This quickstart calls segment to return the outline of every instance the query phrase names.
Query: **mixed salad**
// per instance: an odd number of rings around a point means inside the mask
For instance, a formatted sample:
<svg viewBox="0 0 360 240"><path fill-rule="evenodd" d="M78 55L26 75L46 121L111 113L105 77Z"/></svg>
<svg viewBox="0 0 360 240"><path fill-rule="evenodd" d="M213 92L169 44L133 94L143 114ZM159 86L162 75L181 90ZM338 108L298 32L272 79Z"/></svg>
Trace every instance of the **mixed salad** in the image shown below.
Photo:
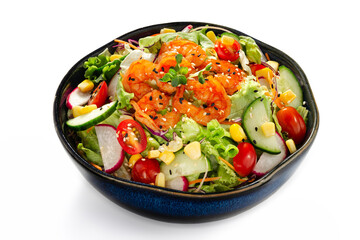
<svg viewBox="0 0 360 240"><path fill-rule="evenodd" d="M76 138L78 152L91 164L100 170L119 178L187 192L211 193L228 191L248 184L270 171L290 154L294 153L303 142L306 134L307 110L304 104L301 86L290 69L270 59L267 53L263 53L254 40L247 36L239 36L225 29L209 26L194 28L190 25L181 31L165 28L156 34L139 39L114 40L114 45L97 56L91 57L84 62L85 73L81 83L67 96L68 119L66 124L70 131Z"/></svg>

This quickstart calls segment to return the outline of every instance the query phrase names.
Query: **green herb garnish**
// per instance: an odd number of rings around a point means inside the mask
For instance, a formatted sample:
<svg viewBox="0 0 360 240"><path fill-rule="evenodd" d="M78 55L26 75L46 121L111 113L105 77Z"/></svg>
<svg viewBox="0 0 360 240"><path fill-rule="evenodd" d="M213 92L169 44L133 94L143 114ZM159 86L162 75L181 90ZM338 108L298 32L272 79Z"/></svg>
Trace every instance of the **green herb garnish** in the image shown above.
<svg viewBox="0 0 360 240"><path fill-rule="evenodd" d="M177 63L174 67L170 67L169 71L160 79L158 79L162 82L170 82L171 80L171 85L174 87L176 87L182 84L182 85L186 85L187 81L187 79L185 75L188 73L188 69L189 68L180 66L181 61L182 63L183 55L179 54L178 53L175 57Z"/></svg>

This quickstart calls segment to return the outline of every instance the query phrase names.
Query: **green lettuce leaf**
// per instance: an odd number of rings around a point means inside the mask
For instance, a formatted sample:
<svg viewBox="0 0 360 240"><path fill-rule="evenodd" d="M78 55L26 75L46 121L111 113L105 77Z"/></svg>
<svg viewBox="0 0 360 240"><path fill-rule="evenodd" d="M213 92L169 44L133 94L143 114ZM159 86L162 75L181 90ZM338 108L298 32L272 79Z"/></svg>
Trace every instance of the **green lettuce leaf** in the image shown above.
<svg viewBox="0 0 360 240"><path fill-rule="evenodd" d="M117 109L123 109L128 110L132 108L132 104L131 106L130 101L134 96L134 93L130 93L126 92L123 86L122 82L122 78L120 76L117 86L116 93L116 97L118 101Z"/></svg>
<svg viewBox="0 0 360 240"><path fill-rule="evenodd" d="M77 147L80 151L84 153L86 159L100 166L103 166L100 150L97 137L96 135L95 128L91 128L90 130L78 131L77 134L81 139L81 143L79 143Z"/></svg>
<svg viewBox="0 0 360 240"><path fill-rule="evenodd" d="M150 132L144 129L147 139L147 145L146 149L140 154L144 157L148 156L149 151L151 150L158 149L160 146L159 142L150 134Z"/></svg>
<svg viewBox="0 0 360 240"><path fill-rule="evenodd" d="M261 63L261 59L262 55L260 48L258 47L256 43L252 38L245 36L239 36L240 40L241 41L239 41L249 61L252 62L259 64Z"/></svg>
<svg viewBox="0 0 360 240"><path fill-rule="evenodd" d="M228 117L228 119L233 119L242 118L244 113L244 112L250 103L254 101L255 99L261 97L268 97L264 95L267 90L265 86L261 86L258 82L254 81L252 77L247 77L241 84L241 89L230 97L232 103L231 107L231 111Z"/></svg>
<svg viewBox="0 0 360 240"><path fill-rule="evenodd" d="M157 53L160 48L162 43L171 41L177 38L178 37L192 41L199 45L203 48L205 49L210 48L214 48L214 43L207 37L202 33L199 31L193 31L195 32L186 33L182 32L170 33L159 34L155 36L150 36L143 38L139 39L139 47L142 48L147 49L149 52L153 53Z"/></svg>

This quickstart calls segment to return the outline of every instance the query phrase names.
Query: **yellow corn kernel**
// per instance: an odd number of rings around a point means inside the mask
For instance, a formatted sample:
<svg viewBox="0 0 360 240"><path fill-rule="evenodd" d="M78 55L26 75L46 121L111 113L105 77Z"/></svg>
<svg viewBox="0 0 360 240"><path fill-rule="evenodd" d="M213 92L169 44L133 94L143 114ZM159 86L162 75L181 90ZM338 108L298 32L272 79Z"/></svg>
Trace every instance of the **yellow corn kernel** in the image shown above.
<svg viewBox="0 0 360 240"><path fill-rule="evenodd" d="M200 142L196 141L195 141L186 145L184 149L185 154L190 158L194 160L196 160L200 158L201 156L201 149Z"/></svg>
<svg viewBox="0 0 360 240"><path fill-rule="evenodd" d="M165 175L161 172L157 174L155 180L155 185L159 187L165 187Z"/></svg>
<svg viewBox="0 0 360 240"><path fill-rule="evenodd" d="M212 31L208 31L206 34L207 37L214 43L215 43L217 39L215 33Z"/></svg>
<svg viewBox="0 0 360 240"><path fill-rule="evenodd" d="M160 153L159 158L161 161L165 162L166 165L169 165L175 158L175 154L173 152L165 150L164 152Z"/></svg>
<svg viewBox="0 0 360 240"><path fill-rule="evenodd" d="M268 81L273 79L274 75L272 70L270 68L266 67L267 68L263 68L259 70L257 70L255 74L258 80L261 76L262 77L268 80Z"/></svg>
<svg viewBox="0 0 360 240"><path fill-rule="evenodd" d="M110 60L111 62L115 60L120 58L122 56L118 54L114 54L110 56Z"/></svg>
<svg viewBox="0 0 360 240"><path fill-rule="evenodd" d="M278 71L279 63L275 61L267 61L267 65L268 64L276 71Z"/></svg>
<svg viewBox="0 0 360 240"><path fill-rule="evenodd" d="M158 158L160 155L160 151L158 150L150 150L148 153L148 157L149 159Z"/></svg>
<svg viewBox="0 0 360 240"><path fill-rule="evenodd" d="M266 122L261 125L261 129L263 133L264 136L267 137L274 136L275 134L275 124L272 122Z"/></svg>
<svg viewBox="0 0 360 240"><path fill-rule="evenodd" d="M92 105L87 105L83 107L81 111L81 115L86 114L96 109L97 109L97 105L95 104L90 104Z"/></svg>
<svg viewBox="0 0 360 240"><path fill-rule="evenodd" d="M247 137L242 127L238 124L232 124L230 127L229 132L230 130L230 134L233 140L237 142L241 142L247 139Z"/></svg>
<svg viewBox="0 0 360 240"><path fill-rule="evenodd" d="M234 43L235 39L231 37L224 35L226 36L222 36L221 38L221 42L225 45L232 46Z"/></svg>
<svg viewBox="0 0 360 240"><path fill-rule="evenodd" d="M174 29L164 28L163 29L162 28L160 32L161 34L166 33L175 33L176 31Z"/></svg>
<svg viewBox="0 0 360 240"><path fill-rule="evenodd" d="M287 147L289 150L290 154L294 153L297 149L295 144L293 140L292 139L288 139L287 141L286 139L286 143L285 141Z"/></svg>
<svg viewBox="0 0 360 240"><path fill-rule="evenodd" d="M72 109L72 111L73 117L77 117L81 115L81 109L84 107L80 106L74 106Z"/></svg>
<svg viewBox="0 0 360 240"><path fill-rule="evenodd" d="M94 87L94 83L91 81L87 79L83 81L78 85L78 87L80 91L86 93L84 92L88 92L91 91Z"/></svg>
<svg viewBox="0 0 360 240"><path fill-rule="evenodd" d="M130 168L132 168L138 160L142 158L142 155L140 154L134 154L136 155L132 155L130 158L128 163Z"/></svg>
<svg viewBox="0 0 360 240"><path fill-rule="evenodd" d="M280 94L279 98L281 102L285 105L287 105L291 103L296 97L296 95L291 91L293 90L289 89L283 93Z"/></svg>
<svg viewBox="0 0 360 240"><path fill-rule="evenodd" d="M96 109L98 107L94 104L90 104L92 105L88 105L84 107L82 106L75 106L72 108L73 114L74 117L78 117L78 116L86 114Z"/></svg>

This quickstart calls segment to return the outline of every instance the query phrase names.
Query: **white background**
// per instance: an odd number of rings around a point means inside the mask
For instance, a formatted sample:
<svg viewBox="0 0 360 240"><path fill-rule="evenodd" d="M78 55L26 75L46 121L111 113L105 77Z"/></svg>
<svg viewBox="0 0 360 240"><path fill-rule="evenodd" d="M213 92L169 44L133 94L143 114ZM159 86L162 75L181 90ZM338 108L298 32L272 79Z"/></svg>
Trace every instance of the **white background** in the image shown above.
<svg viewBox="0 0 360 240"><path fill-rule="evenodd" d="M354 1L233 1L108 1L35 1L11 1L1 3L0 27L0 77L1 81L0 100L1 107L0 132L1 163L0 168L0 199L1 239L211 239L344 239L359 239L359 177L360 159L358 154L359 146L358 102L359 82L359 9ZM157 221L140 216L121 208L104 197L86 182L63 149L54 129L52 114L53 99L58 85L65 74L78 60L90 52L124 33L148 25L175 21L202 21L228 26L239 30L282 50L299 63L308 77L320 111L320 128L314 144L306 158L295 173L283 187L263 203L239 215L215 222L196 224L176 224Z"/></svg>

